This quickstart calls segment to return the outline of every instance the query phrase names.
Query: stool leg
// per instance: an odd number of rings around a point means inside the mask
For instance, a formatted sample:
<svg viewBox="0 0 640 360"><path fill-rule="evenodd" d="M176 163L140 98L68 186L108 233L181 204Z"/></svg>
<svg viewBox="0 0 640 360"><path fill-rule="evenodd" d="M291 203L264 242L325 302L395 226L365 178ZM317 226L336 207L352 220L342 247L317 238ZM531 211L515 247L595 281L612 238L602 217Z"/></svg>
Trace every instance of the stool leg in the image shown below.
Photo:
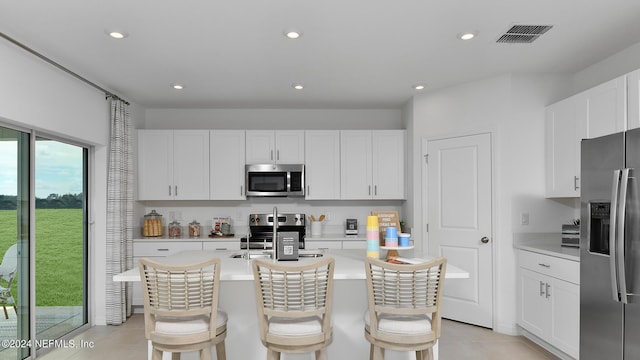
<svg viewBox="0 0 640 360"><path fill-rule="evenodd" d="M384 360L384 348L383 348L379 346L373 346L373 359L376 360Z"/></svg>
<svg viewBox="0 0 640 360"><path fill-rule="evenodd" d="M200 350L200 359L203 360L211 360L211 348L207 346Z"/></svg>
<svg viewBox="0 0 640 360"><path fill-rule="evenodd" d="M315 359L318 360L327 360L326 348L322 348L324 349L317 350L315 353Z"/></svg>
<svg viewBox="0 0 640 360"><path fill-rule="evenodd" d="M155 348L153 348L152 353L152 360L162 360L163 351L162 353L162 351Z"/></svg>
<svg viewBox="0 0 640 360"><path fill-rule="evenodd" d="M225 342L223 341L216 345L216 354L217 360L226 360L226 351Z"/></svg>

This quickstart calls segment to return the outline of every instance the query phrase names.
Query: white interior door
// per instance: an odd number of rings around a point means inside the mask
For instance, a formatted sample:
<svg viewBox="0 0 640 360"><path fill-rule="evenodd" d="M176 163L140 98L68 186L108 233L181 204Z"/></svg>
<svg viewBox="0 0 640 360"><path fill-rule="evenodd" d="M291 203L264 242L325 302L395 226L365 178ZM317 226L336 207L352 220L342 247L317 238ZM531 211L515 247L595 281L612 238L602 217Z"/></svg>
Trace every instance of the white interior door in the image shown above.
<svg viewBox="0 0 640 360"><path fill-rule="evenodd" d="M492 187L491 134L482 134L427 141L426 183L427 225L428 251L430 255L447 257L448 262L469 272L470 278L449 280L444 285L443 317L489 328L493 328L492 226Z"/></svg>

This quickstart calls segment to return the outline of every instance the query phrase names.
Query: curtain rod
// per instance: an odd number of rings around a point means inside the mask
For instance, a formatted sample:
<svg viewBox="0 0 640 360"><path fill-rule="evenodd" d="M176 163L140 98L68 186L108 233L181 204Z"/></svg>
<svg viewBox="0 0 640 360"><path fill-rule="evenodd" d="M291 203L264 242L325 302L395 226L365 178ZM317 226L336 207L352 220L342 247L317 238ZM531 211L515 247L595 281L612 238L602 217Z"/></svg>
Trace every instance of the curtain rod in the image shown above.
<svg viewBox="0 0 640 360"><path fill-rule="evenodd" d="M129 106L129 102L115 94L105 89L89 80L70 70L25 45L10 37L2 32L0 32L0 37L1 37L35 56L48 63L69 74L87 84L105 93L106 98L113 98L118 99L123 101Z"/></svg>

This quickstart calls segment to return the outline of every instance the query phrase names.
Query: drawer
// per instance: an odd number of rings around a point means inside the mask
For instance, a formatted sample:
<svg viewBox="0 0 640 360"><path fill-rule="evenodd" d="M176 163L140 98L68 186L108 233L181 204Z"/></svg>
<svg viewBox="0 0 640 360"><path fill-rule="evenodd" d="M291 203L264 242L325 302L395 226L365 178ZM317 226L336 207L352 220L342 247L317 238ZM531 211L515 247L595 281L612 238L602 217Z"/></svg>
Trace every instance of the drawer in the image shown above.
<svg viewBox="0 0 640 360"><path fill-rule="evenodd" d="M324 241L320 240L316 241L307 239L306 241L305 239L305 249L342 249L342 241Z"/></svg>
<svg viewBox="0 0 640 360"><path fill-rule="evenodd" d="M177 242L170 241L166 242L156 241L150 241L148 242L134 242L133 247L133 253L134 257L162 257L177 253L181 251L190 250L202 250L202 242L200 241L195 242L191 241L175 241Z"/></svg>
<svg viewBox="0 0 640 360"><path fill-rule="evenodd" d="M519 266L536 272L576 284L580 284L580 264L578 261L574 261L562 258L533 252L529 251L519 250Z"/></svg>
<svg viewBox="0 0 640 360"><path fill-rule="evenodd" d="M342 243L342 248L345 249L351 249L366 250L367 248L367 241L365 240L344 240Z"/></svg>
<svg viewBox="0 0 640 360"><path fill-rule="evenodd" d="M203 244L203 250L240 250L240 239L236 239L235 241L205 241Z"/></svg>

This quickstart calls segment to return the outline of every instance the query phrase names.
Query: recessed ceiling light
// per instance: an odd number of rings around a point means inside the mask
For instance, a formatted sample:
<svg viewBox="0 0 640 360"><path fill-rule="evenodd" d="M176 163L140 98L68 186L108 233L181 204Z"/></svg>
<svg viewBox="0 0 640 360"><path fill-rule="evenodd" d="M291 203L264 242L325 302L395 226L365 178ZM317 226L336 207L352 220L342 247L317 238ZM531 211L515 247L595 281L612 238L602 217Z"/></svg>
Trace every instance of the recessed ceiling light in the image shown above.
<svg viewBox="0 0 640 360"><path fill-rule="evenodd" d="M476 33L472 32L464 32L466 33L462 33L458 34L458 38L462 40L469 40L473 39L476 35Z"/></svg>
<svg viewBox="0 0 640 360"><path fill-rule="evenodd" d="M301 37L302 36L302 32L297 30L285 30L284 33L285 36L290 39L297 39Z"/></svg>
<svg viewBox="0 0 640 360"><path fill-rule="evenodd" d="M413 85L414 90L424 90L426 86L423 84L417 84Z"/></svg>
<svg viewBox="0 0 640 360"><path fill-rule="evenodd" d="M302 84L292 84L292 87L297 90L302 90L304 89L304 85Z"/></svg>
<svg viewBox="0 0 640 360"><path fill-rule="evenodd" d="M184 89L184 85L180 84L171 84L171 87L176 90L182 90Z"/></svg>
<svg viewBox="0 0 640 360"><path fill-rule="evenodd" d="M124 32L118 31L107 31L107 34L111 37L115 39L123 39L129 36L128 35L128 34Z"/></svg>

